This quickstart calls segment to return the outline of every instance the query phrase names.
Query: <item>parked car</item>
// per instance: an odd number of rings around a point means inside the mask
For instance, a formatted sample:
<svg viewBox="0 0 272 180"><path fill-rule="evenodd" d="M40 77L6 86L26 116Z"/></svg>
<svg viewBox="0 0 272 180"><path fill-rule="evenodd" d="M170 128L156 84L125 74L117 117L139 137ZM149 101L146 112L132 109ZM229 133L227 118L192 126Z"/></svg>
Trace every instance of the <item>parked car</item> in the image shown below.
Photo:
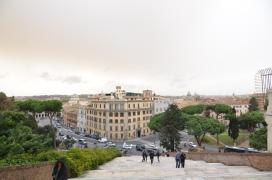
<svg viewBox="0 0 272 180"><path fill-rule="evenodd" d="M136 150L139 151L143 151L145 149L145 145L143 144L136 144Z"/></svg>
<svg viewBox="0 0 272 180"><path fill-rule="evenodd" d="M76 131L75 134L80 135L80 132L78 131Z"/></svg>
<svg viewBox="0 0 272 180"><path fill-rule="evenodd" d="M253 148L236 147L234 146L225 146L224 148L224 152L228 152L243 153L259 153L261 152Z"/></svg>
<svg viewBox="0 0 272 180"><path fill-rule="evenodd" d="M87 143L85 139L80 139L79 138L78 143L82 145L87 145Z"/></svg>
<svg viewBox="0 0 272 180"><path fill-rule="evenodd" d="M91 138L98 140L99 140L99 136L95 134L90 135L90 139Z"/></svg>
<svg viewBox="0 0 272 180"><path fill-rule="evenodd" d="M128 145L128 144L125 143L127 142L124 142L123 147L123 149L126 149L131 150L132 148L132 144Z"/></svg>
<svg viewBox="0 0 272 180"><path fill-rule="evenodd" d="M100 143L106 143L107 142L107 138L102 138L97 141Z"/></svg>
<svg viewBox="0 0 272 180"><path fill-rule="evenodd" d="M105 145L105 147L116 147L116 144L115 144L111 142L107 142Z"/></svg>

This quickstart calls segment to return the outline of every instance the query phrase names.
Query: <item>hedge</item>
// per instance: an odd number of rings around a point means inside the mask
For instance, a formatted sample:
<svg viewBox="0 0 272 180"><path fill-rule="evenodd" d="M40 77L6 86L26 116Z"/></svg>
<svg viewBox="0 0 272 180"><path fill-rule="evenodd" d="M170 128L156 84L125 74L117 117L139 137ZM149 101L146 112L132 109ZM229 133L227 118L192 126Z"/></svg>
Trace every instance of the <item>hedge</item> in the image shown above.
<svg viewBox="0 0 272 180"><path fill-rule="evenodd" d="M77 177L82 175L83 171L96 169L98 166L103 164L117 157L122 156L119 150L115 148L90 148L82 149L74 148L67 151L58 151L52 150L33 155L34 154L22 154L10 157L0 160L0 169L6 166L19 165L33 164L46 161L55 162L58 158L62 157L65 159L67 166L69 170L69 177Z"/></svg>

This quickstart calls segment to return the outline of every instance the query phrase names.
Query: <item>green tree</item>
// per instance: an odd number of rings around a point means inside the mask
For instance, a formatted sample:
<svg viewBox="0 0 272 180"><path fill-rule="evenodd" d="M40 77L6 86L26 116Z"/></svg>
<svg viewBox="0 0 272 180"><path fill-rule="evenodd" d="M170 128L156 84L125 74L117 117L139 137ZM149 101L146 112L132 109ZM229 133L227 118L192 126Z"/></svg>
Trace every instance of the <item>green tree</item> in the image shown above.
<svg viewBox="0 0 272 180"><path fill-rule="evenodd" d="M267 128L262 128L258 130L251 134L250 134L249 138L249 142L250 146L256 149L261 150L266 150L267 148Z"/></svg>
<svg viewBox="0 0 272 180"><path fill-rule="evenodd" d="M239 136L239 122L235 114L235 113L231 113L233 114L229 114L225 117L229 120L228 135L232 138L234 145L236 140ZM235 110L233 111L235 112Z"/></svg>
<svg viewBox="0 0 272 180"><path fill-rule="evenodd" d="M2 92L0 92L0 111L10 110L14 108L14 97L10 97L12 98L6 96L6 94Z"/></svg>
<svg viewBox="0 0 272 180"><path fill-rule="evenodd" d="M164 115L164 113L159 113L161 114L157 114L153 116L152 117L149 123L148 122L148 127L152 130L156 132L159 132L161 129L161 122Z"/></svg>
<svg viewBox="0 0 272 180"><path fill-rule="evenodd" d="M218 119L218 116L221 114L227 114L232 112L232 108L230 106L223 104L215 104L214 109L214 110L216 114L216 119Z"/></svg>
<svg viewBox="0 0 272 180"><path fill-rule="evenodd" d="M180 136L179 131L184 129L184 120L182 119L181 112L176 105L173 104L169 106L169 107L165 112L161 120L161 125L159 130L160 134L160 141L162 146L169 150L173 151L179 145L180 141Z"/></svg>
<svg viewBox="0 0 272 180"><path fill-rule="evenodd" d="M43 101L42 104L42 110L46 112L47 113L50 120L50 123L53 130L53 147L56 148L56 132L54 128L53 127L53 117L56 117L61 110L62 108L62 102L58 100L46 100L48 101Z"/></svg>
<svg viewBox="0 0 272 180"><path fill-rule="evenodd" d="M248 106L249 112L255 111L258 111L259 109L258 107L258 103L256 97L251 97L251 98L249 102L249 108Z"/></svg>
<svg viewBox="0 0 272 180"><path fill-rule="evenodd" d="M193 115L197 114L201 114L204 110L204 105L200 104L199 105L195 105L187 106L183 108L182 109L181 111L186 114Z"/></svg>
<svg viewBox="0 0 272 180"><path fill-rule="evenodd" d="M189 133L189 134L194 136L199 146L201 146L204 138L207 133L211 131L212 126L214 119L200 116L187 115L186 118L186 126Z"/></svg>
<svg viewBox="0 0 272 180"><path fill-rule="evenodd" d="M214 121L211 121L211 127L209 132L213 135L216 135L217 143L218 146L219 144L219 134L223 133L225 130L225 125L216 120L212 120Z"/></svg>
<svg viewBox="0 0 272 180"><path fill-rule="evenodd" d="M252 111L247 113L246 113L240 116L239 119L240 123L242 128L246 128L249 132L253 132L257 124L261 124L259 123L265 124L264 117L263 113L262 113L258 111Z"/></svg>

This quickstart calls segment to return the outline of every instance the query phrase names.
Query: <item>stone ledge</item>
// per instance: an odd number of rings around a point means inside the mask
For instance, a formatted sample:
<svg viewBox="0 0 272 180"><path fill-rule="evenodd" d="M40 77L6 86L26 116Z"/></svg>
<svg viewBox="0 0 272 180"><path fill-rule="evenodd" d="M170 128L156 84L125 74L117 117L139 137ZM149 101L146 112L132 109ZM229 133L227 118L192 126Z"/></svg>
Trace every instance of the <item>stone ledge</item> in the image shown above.
<svg viewBox="0 0 272 180"><path fill-rule="evenodd" d="M211 153L204 152L200 153L187 153L187 158L193 160L201 160L210 163L220 163L231 166L250 166L256 169L263 171L272 171L272 153Z"/></svg>

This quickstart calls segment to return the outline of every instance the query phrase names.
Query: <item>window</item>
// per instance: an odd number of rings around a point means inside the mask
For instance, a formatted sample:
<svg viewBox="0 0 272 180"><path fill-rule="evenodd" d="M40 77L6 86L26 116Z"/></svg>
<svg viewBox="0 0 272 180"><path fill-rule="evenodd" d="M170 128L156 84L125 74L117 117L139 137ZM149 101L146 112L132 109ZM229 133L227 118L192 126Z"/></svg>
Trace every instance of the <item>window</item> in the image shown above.
<svg viewBox="0 0 272 180"><path fill-rule="evenodd" d="M136 118L133 118L133 122L136 122Z"/></svg>
<svg viewBox="0 0 272 180"><path fill-rule="evenodd" d="M144 116L145 115L145 111L143 111Z"/></svg>
<svg viewBox="0 0 272 180"><path fill-rule="evenodd" d="M133 116L137 115L136 114L136 112L133 112Z"/></svg>
<svg viewBox="0 0 272 180"><path fill-rule="evenodd" d="M123 118L122 120L121 118L120 123L123 124L124 122Z"/></svg>
<svg viewBox="0 0 272 180"><path fill-rule="evenodd" d="M135 108L135 104L133 104L133 108Z"/></svg>
<svg viewBox="0 0 272 180"><path fill-rule="evenodd" d="M131 116L131 112L128 112L128 116Z"/></svg>
<svg viewBox="0 0 272 180"><path fill-rule="evenodd" d="M103 114L104 118L106 115L106 113L104 111Z"/></svg>
<svg viewBox="0 0 272 180"><path fill-rule="evenodd" d="M110 139L112 139L112 134L110 134Z"/></svg>
<svg viewBox="0 0 272 180"><path fill-rule="evenodd" d="M113 123L113 120L111 119L110 118L109 123Z"/></svg>
<svg viewBox="0 0 272 180"><path fill-rule="evenodd" d="M133 130L135 130L135 125L133 125Z"/></svg>
<svg viewBox="0 0 272 180"><path fill-rule="evenodd" d="M118 124L118 120L116 118L115 120L115 124Z"/></svg>
<svg viewBox="0 0 272 180"><path fill-rule="evenodd" d="M121 126L121 131L123 131L123 126Z"/></svg>
<svg viewBox="0 0 272 180"><path fill-rule="evenodd" d="M116 132L115 137L115 139L118 139L118 134Z"/></svg>
<svg viewBox="0 0 272 180"><path fill-rule="evenodd" d="M130 104L128 104L128 108L130 108Z"/></svg>
<svg viewBox="0 0 272 180"><path fill-rule="evenodd" d="M120 113L120 117L124 117L124 113Z"/></svg>
<svg viewBox="0 0 272 180"><path fill-rule="evenodd" d="M116 117L118 117L118 113L116 111L115 116Z"/></svg>
<svg viewBox="0 0 272 180"><path fill-rule="evenodd" d="M123 139L123 134L121 132L121 139Z"/></svg>
<svg viewBox="0 0 272 180"><path fill-rule="evenodd" d="M128 119L128 123L131 123L131 119Z"/></svg>
<svg viewBox="0 0 272 180"><path fill-rule="evenodd" d="M110 126L110 131L112 131L112 126Z"/></svg>
<svg viewBox="0 0 272 180"><path fill-rule="evenodd" d="M129 125L128 128L129 132L131 129L131 127Z"/></svg>
<svg viewBox="0 0 272 180"><path fill-rule="evenodd" d="M140 121L140 117L139 118L138 116L137 121Z"/></svg>
<svg viewBox="0 0 272 180"><path fill-rule="evenodd" d="M145 117L143 117L143 120L145 120Z"/></svg>
<svg viewBox="0 0 272 180"><path fill-rule="evenodd" d="M140 111L139 112L138 110L137 115L140 115Z"/></svg>
<svg viewBox="0 0 272 180"><path fill-rule="evenodd" d="M112 117L113 115L113 113L109 113L109 116Z"/></svg>
<svg viewBox="0 0 272 180"><path fill-rule="evenodd" d="M118 131L118 126L115 126L115 131Z"/></svg>

